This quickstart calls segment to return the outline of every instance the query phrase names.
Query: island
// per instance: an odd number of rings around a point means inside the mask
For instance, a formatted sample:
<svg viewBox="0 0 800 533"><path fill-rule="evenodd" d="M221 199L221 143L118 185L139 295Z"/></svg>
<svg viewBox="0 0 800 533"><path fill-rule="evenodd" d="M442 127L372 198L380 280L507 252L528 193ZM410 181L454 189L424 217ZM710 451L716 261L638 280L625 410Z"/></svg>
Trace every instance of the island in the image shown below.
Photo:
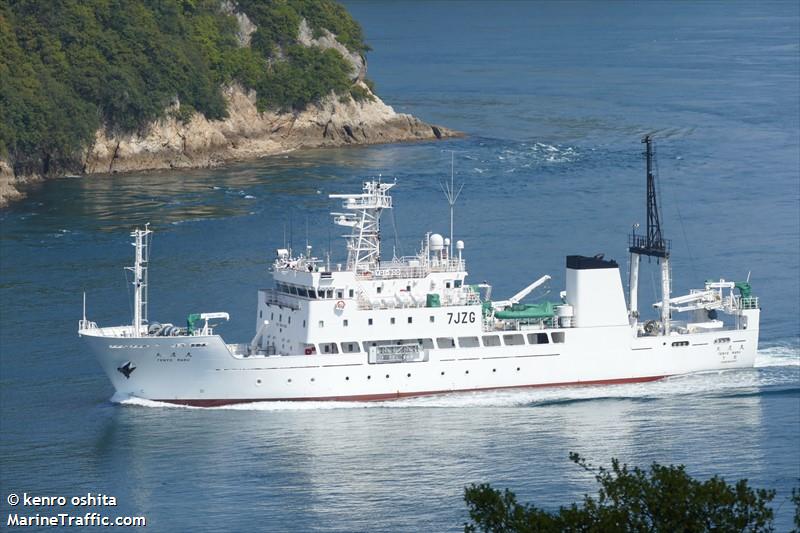
<svg viewBox="0 0 800 533"><path fill-rule="evenodd" d="M24 183L58 176L217 166L226 162L261 157L303 148L438 139L456 136L460 133L393 110L376 95L372 81L367 76L366 45L361 27L341 5L332 0L160 0L53 2L46 0L11 1L0 4L0 206L24 196Z"/></svg>

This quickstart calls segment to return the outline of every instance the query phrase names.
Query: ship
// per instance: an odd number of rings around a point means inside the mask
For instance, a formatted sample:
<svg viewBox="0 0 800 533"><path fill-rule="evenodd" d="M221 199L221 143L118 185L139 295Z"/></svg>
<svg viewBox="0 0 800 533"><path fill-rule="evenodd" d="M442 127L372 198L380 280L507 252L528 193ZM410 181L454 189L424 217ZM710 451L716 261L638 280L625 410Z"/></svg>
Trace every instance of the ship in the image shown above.
<svg viewBox="0 0 800 533"><path fill-rule="evenodd" d="M752 367L757 353L760 307L748 281L707 280L684 296L671 296L670 241L663 237L653 162L654 152L652 136L645 136L647 228L639 234L635 225L628 241L629 266L627 300L619 264L603 255L568 255L565 262L565 287L556 301L525 302L531 293L552 279L545 274L508 299L493 299L491 284L468 284L464 241L452 239L453 190L448 187L451 212L450 238L428 231L415 255L383 259L381 247L381 213L393 208L391 190L397 184L376 179L364 182L360 193L328 195L342 207L332 214L334 224L345 228L346 261L336 264L313 255L310 245L299 254L287 247L278 249L270 266L271 287L258 290L254 337L246 343L227 343L217 331L230 317L226 312L190 313L185 324L159 323L148 319L147 271L153 230L148 226L131 232L136 256L130 269L133 287L133 323L103 328L86 318L86 298L77 332L113 384L116 399L136 398L201 407L264 401L316 400L343 401L388 400L425 395L550 386L573 386L646 382L689 373ZM661 299L653 304L655 319L640 318L638 291L641 258L656 261L661 273Z"/></svg>

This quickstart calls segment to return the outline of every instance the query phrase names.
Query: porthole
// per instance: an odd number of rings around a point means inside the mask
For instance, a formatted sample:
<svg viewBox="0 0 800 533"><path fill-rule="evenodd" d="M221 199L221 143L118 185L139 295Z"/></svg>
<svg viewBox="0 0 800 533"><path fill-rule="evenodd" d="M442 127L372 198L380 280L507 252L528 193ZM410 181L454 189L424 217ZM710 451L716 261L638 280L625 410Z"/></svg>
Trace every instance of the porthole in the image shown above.
<svg viewBox="0 0 800 533"><path fill-rule="evenodd" d="M292 381L292 379L290 378L286 381L289 383L293 382Z"/></svg>
<svg viewBox="0 0 800 533"><path fill-rule="evenodd" d="M443 371L441 371L441 375L444 376L445 374L445 372Z"/></svg>
<svg viewBox="0 0 800 533"><path fill-rule="evenodd" d="M316 381L314 380L316 379L312 377L310 380L312 382Z"/></svg>
<svg viewBox="0 0 800 533"><path fill-rule="evenodd" d="M345 378L347 382L348 380L349 382L349 376L348 376Z"/></svg>
<svg viewBox="0 0 800 533"><path fill-rule="evenodd" d="M369 376L368 374L367 379L370 380L371 378L370 374Z"/></svg>
<svg viewBox="0 0 800 533"><path fill-rule="evenodd" d="M496 372L496 368L495 368L491 371Z"/></svg>
<svg viewBox="0 0 800 533"><path fill-rule="evenodd" d="M411 373L408 373L407 376L408 377L410 378L411 377Z"/></svg>
<svg viewBox="0 0 800 533"><path fill-rule="evenodd" d="M467 370L466 369L465 374L469 374L469 370Z"/></svg>
<svg viewBox="0 0 800 533"><path fill-rule="evenodd" d="M517 367L516 370L519 371L520 371L520 367Z"/></svg>
<svg viewBox="0 0 800 533"><path fill-rule="evenodd" d="M390 377L389 373L388 375L387 373L385 377L388 379Z"/></svg>
<svg viewBox="0 0 800 533"><path fill-rule="evenodd" d="M262 381L261 379L257 379L256 381L257 385L259 385L263 382Z"/></svg>

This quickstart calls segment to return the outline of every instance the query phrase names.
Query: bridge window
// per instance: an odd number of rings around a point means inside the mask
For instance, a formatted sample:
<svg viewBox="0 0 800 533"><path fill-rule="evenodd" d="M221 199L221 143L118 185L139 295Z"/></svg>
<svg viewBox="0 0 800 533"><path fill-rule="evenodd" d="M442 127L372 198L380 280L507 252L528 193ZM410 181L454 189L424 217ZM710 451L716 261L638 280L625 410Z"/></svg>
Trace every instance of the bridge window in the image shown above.
<svg viewBox="0 0 800 533"><path fill-rule="evenodd" d="M451 283L452 282L448 281L445 283L445 287L449 289L451 287Z"/></svg>
<svg viewBox="0 0 800 533"><path fill-rule="evenodd" d="M344 292L343 290L337 290L336 293L336 297L339 299L343 298Z"/></svg>
<svg viewBox="0 0 800 533"><path fill-rule="evenodd" d="M460 288L462 285L462 280L455 280L454 283L454 287L456 288Z"/></svg>
<svg viewBox="0 0 800 533"><path fill-rule="evenodd" d="M352 298L354 297L354 291L353 289L349 289L349 297Z"/></svg>
<svg viewBox="0 0 800 533"><path fill-rule="evenodd" d="M396 322L396 321L395 317L391 317L390 320L390 324L394 325Z"/></svg>
<svg viewBox="0 0 800 533"><path fill-rule="evenodd" d="M413 323L413 318L409 316L407 320L407 321L409 324Z"/></svg>
<svg viewBox="0 0 800 533"><path fill-rule="evenodd" d="M356 342L343 342L342 345L342 352L345 353L356 353L360 351L359 348L359 344Z"/></svg>
<svg viewBox="0 0 800 533"><path fill-rule="evenodd" d="M437 344L438 348L443 349L455 348L455 342L453 338L442 337L444 338L437 338Z"/></svg>
<svg viewBox="0 0 800 533"><path fill-rule="evenodd" d="M501 344L499 337L496 335L488 335L483 337L483 345L486 347L491 347L500 346Z"/></svg>
<svg viewBox="0 0 800 533"><path fill-rule="evenodd" d="M552 338L554 343L564 343L565 341L565 332L553 332L552 334Z"/></svg>
<svg viewBox="0 0 800 533"><path fill-rule="evenodd" d="M343 322L343 326L346 327L350 324L349 323L347 319L344 319Z"/></svg>
<svg viewBox="0 0 800 533"><path fill-rule="evenodd" d="M473 336L469 337L459 337L458 341L461 348L472 348L480 346L479 340L477 336Z"/></svg>
<svg viewBox="0 0 800 533"><path fill-rule="evenodd" d="M508 334L503 336L503 341L506 346L510 346L523 345L524 341L522 334Z"/></svg>
<svg viewBox="0 0 800 533"><path fill-rule="evenodd" d="M371 325L369 326L373 325L373 320L374 319L370 318L368 320L368 325Z"/></svg>
<svg viewBox="0 0 800 533"><path fill-rule="evenodd" d="M533 345L538 344L545 344L549 343L548 337L546 333L531 333L527 335L528 343Z"/></svg>
<svg viewBox="0 0 800 533"><path fill-rule="evenodd" d="M338 348L336 343L321 343L320 345L320 349L322 353L327 354L335 354L339 353Z"/></svg>
<svg viewBox="0 0 800 533"><path fill-rule="evenodd" d="M430 323L434 323L435 322L435 318L434 315L430 315L429 317L429 321Z"/></svg>
<svg viewBox="0 0 800 533"><path fill-rule="evenodd" d="M322 320L321 319L318 323L319 328L323 328L324 326L324 321Z"/></svg>
<svg viewBox="0 0 800 533"><path fill-rule="evenodd" d="M379 286L377 288L377 294L381 294L382 290L382 288L383 287Z"/></svg>

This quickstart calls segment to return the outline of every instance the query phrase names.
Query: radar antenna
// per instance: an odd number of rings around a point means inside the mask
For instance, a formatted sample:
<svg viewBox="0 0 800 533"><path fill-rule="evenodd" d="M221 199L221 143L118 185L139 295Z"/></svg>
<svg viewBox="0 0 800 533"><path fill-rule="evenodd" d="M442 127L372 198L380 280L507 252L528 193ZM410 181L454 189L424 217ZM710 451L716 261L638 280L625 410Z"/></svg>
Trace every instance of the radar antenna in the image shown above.
<svg viewBox="0 0 800 533"><path fill-rule="evenodd" d="M380 266L380 218L382 210L392 208L392 197L387 193L396 183L385 183L378 180L363 182L362 194L330 194L329 198L342 200L342 207L348 211L341 213L331 213L334 218L334 223L351 229L351 234L344 236L347 241L348 257L348 269L358 274L368 273Z"/></svg>

